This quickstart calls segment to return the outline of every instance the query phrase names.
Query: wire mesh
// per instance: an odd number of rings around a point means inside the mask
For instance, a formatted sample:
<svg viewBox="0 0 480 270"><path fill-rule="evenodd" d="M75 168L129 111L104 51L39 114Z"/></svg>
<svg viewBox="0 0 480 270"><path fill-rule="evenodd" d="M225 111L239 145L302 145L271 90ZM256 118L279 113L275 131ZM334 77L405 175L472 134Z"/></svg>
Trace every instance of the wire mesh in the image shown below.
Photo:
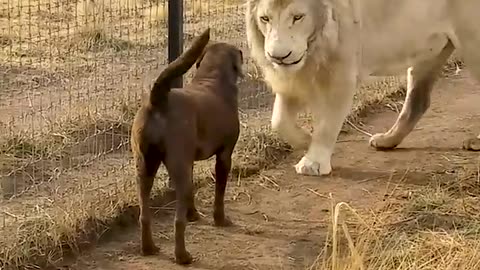
<svg viewBox="0 0 480 270"><path fill-rule="evenodd" d="M57 202L69 200L74 197L90 197L94 200L105 195L105 190L116 190L125 185L122 178L113 176L123 174L129 170L129 128L143 92L147 90L166 62L167 56L167 1L160 0L0 0L0 127L0 172L1 176L0 201L0 234L7 235L22 223L46 213L58 206ZM193 38L208 26L212 27L212 39L232 43L239 46L247 56L244 26L244 11L243 0L184 0L184 47L189 46ZM263 88L247 79L241 95L243 109L255 109L266 105L271 95ZM255 76L251 60L247 58L246 73ZM192 75L190 71L185 77L187 83ZM106 192L111 196L120 196L115 192Z"/></svg>

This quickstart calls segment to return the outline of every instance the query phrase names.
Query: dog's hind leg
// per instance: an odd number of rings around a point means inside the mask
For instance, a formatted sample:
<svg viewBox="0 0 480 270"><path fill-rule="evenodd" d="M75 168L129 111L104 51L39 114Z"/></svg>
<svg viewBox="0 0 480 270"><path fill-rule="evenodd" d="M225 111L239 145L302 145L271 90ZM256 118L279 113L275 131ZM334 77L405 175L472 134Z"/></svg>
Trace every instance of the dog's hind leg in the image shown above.
<svg viewBox="0 0 480 270"><path fill-rule="evenodd" d="M143 255L152 255L158 252L160 250L155 245L152 238L151 221L151 215L149 206L150 194L152 188L155 175L160 165L161 161L157 156L151 155L146 157L141 153L136 153L135 158L137 178L137 185L140 209L140 214L139 219L141 230L141 247Z"/></svg>
<svg viewBox="0 0 480 270"><path fill-rule="evenodd" d="M430 106L430 95L439 73L449 57L455 49L452 43L448 39L447 43L439 55L432 59L430 59L416 65L408 71L407 93L403 107L394 125L385 133L381 133L373 135L369 142L372 147L379 149L389 149L394 148L401 143L406 136L412 131L417 123Z"/></svg>
<svg viewBox="0 0 480 270"><path fill-rule="evenodd" d="M167 157L165 164L169 175L175 186L176 196L176 212L174 225L175 243L175 259L177 264L190 264L193 259L190 253L186 250L185 239L185 233L187 222L187 215L188 209L193 203L193 195L192 168L193 161L189 161L179 155L172 159Z"/></svg>
<svg viewBox="0 0 480 270"><path fill-rule="evenodd" d="M216 160L215 168L216 180L215 188L214 211L213 215L214 217L214 222L215 226L219 226L224 227L229 226L233 224L229 218L225 216L224 203L224 197L228 178L231 168L231 156L233 150L229 149L230 150L224 150L218 154L217 153Z"/></svg>

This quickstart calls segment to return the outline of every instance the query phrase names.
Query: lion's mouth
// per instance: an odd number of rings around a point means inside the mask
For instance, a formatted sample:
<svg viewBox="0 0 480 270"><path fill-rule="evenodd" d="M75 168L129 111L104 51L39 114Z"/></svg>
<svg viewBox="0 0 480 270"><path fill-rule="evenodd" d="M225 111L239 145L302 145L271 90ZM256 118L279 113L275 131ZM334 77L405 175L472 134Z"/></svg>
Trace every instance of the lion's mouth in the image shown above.
<svg viewBox="0 0 480 270"><path fill-rule="evenodd" d="M305 55L305 53L303 53L299 59L295 61L287 63L288 62L282 62L284 61L276 63L275 63L276 65L281 66L291 66L299 64L303 59Z"/></svg>
<svg viewBox="0 0 480 270"><path fill-rule="evenodd" d="M303 54L302 56L299 60L289 63L283 63L283 65L290 66L291 65L295 65L299 63L300 63L303 58Z"/></svg>

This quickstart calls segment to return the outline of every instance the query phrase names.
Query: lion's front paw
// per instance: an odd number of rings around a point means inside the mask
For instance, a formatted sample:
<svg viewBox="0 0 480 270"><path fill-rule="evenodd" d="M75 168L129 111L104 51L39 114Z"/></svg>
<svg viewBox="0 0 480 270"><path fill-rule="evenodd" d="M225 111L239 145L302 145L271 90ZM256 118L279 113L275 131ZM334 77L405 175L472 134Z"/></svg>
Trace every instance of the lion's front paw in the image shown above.
<svg viewBox="0 0 480 270"><path fill-rule="evenodd" d="M295 166L296 172L297 174L304 175L315 176L326 175L330 174L332 169L330 164L320 164L319 162L313 161L308 158L305 155Z"/></svg>
<svg viewBox="0 0 480 270"><path fill-rule="evenodd" d="M375 148L378 149L390 149L395 148L398 144L393 138L385 133L377 133L372 136L369 141L370 146Z"/></svg>

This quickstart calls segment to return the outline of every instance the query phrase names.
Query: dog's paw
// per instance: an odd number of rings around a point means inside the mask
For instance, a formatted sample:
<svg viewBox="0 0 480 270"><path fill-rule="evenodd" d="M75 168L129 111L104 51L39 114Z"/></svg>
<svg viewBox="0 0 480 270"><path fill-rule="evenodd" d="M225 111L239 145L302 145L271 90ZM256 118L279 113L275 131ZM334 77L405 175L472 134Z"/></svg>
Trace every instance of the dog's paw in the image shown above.
<svg viewBox="0 0 480 270"><path fill-rule="evenodd" d="M305 156L295 165L295 167L296 173L302 175L316 176L327 175L331 173L332 169L330 164L325 164L323 165L318 162L310 160L310 159Z"/></svg>
<svg viewBox="0 0 480 270"><path fill-rule="evenodd" d="M463 143L463 149L470 151L480 151L480 134L479 137L466 139Z"/></svg>
<svg viewBox="0 0 480 270"><path fill-rule="evenodd" d="M191 254L187 251L185 250L183 251L176 251L175 254L175 261L177 264L184 265L190 264L193 262L193 258Z"/></svg>
<svg viewBox="0 0 480 270"><path fill-rule="evenodd" d="M148 256L155 255L159 253L160 249L152 243L151 244L147 244L142 246L142 255L144 256Z"/></svg>
<svg viewBox="0 0 480 270"><path fill-rule="evenodd" d="M233 225L233 223L228 217L225 217L221 218L214 218L214 225L217 227L229 227Z"/></svg>
<svg viewBox="0 0 480 270"><path fill-rule="evenodd" d="M200 220L201 217L198 211L194 208L192 209L188 209L187 214L187 220L190 222L194 222Z"/></svg>
<svg viewBox="0 0 480 270"><path fill-rule="evenodd" d="M377 133L372 136L369 141L369 145L374 148L379 149L391 149L395 148L398 144L393 140L391 136L389 136L385 133Z"/></svg>

